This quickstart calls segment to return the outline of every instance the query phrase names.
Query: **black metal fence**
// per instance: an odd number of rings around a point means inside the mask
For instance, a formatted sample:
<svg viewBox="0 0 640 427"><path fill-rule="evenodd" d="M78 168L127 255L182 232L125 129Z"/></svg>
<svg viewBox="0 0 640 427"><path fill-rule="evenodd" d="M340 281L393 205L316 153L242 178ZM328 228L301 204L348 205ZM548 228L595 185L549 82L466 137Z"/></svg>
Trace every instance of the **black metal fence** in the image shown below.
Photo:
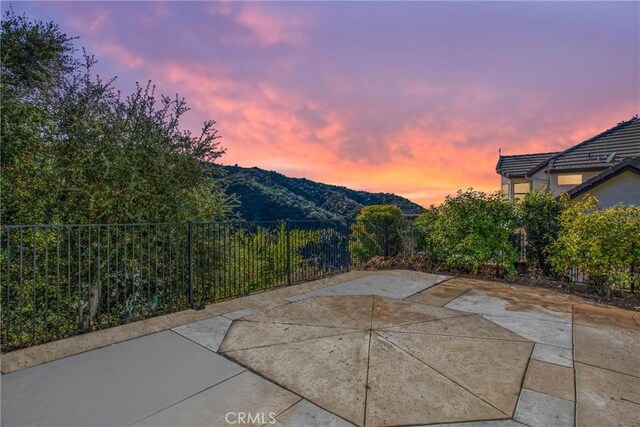
<svg viewBox="0 0 640 427"><path fill-rule="evenodd" d="M2 350L6 351L131 321L248 294L252 292L293 284L347 271L374 256L390 254L389 243L378 226L351 221L290 221L286 222L220 222L198 223L55 225L2 225L0 235L0 285Z"/></svg>
<svg viewBox="0 0 640 427"><path fill-rule="evenodd" d="M345 221L289 221L285 222L228 222L59 225L2 225L0 232L0 291L1 313L0 322L2 350L6 351L174 311L192 308L254 292L302 282L349 270L367 263L372 257L425 252L417 238L413 223L409 221L398 227L390 227L381 222ZM521 233L514 237L513 243L519 250L521 262L538 266L540 243ZM570 279L577 282L585 280L577 271Z"/></svg>

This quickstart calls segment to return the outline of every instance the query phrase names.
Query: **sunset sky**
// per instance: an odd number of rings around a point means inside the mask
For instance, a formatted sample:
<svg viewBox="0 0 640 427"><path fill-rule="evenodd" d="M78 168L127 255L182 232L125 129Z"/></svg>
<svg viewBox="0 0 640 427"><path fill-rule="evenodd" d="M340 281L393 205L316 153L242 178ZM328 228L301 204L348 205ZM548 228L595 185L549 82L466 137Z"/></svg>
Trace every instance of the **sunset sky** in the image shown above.
<svg viewBox="0 0 640 427"><path fill-rule="evenodd" d="M640 112L640 3L549 2L499 3L484 2L274 3L197 2L189 3L79 3L13 3L14 11L39 19L56 21L64 32L81 37L75 45L83 46L99 60L96 70L104 77L118 75L116 86L127 93L136 81L154 80L160 93L184 95L192 109L183 125L196 131L205 119L216 119L226 152L221 163L261 167L289 175L368 191L397 193L425 206L440 202L446 194L468 187L489 191L498 190L499 178L494 171L499 147L504 154L556 151L569 147Z"/></svg>

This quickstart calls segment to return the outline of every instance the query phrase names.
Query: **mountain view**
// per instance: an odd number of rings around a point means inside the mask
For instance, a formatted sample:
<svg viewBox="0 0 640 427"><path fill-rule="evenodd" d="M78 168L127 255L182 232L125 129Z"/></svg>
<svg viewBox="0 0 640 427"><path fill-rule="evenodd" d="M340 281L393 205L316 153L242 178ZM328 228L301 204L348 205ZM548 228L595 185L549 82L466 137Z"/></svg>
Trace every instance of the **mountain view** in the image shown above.
<svg viewBox="0 0 640 427"><path fill-rule="evenodd" d="M354 218L363 206L382 204L392 204L398 206L405 215L417 215L425 209L403 197L389 193L374 193L349 189L345 187L325 184L302 178L292 178L273 171L269 171L255 167L247 168L236 166L223 166L227 174L222 180L226 187L226 193L237 195L240 203L238 211L242 218L249 221L294 220L309 219L330 220Z"/></svg>

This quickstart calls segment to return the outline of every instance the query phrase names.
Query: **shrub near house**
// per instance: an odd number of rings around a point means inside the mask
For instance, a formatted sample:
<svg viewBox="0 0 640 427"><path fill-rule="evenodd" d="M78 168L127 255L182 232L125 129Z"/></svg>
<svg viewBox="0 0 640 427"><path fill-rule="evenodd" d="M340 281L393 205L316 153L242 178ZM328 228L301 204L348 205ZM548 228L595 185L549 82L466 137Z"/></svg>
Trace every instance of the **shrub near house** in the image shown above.
<svg viewBox="0 0 640 427"><path fill-rule="evenodd" d="M562 202L554 197L552 191L538 191L536 190L525 195L523 199L516 205L521 228L526 234L526 258L529 264L540 269L545 275L549 275L553 273L553 268L549 262L549 247L557 238L560 227L560 215L564 206Z"/></svg>
<svg viewBox="0 0 640 427"><path fill-rule="evenodd" d="M455 197L448 196L439 208L432 208L420 215L416 221L419 241L423 243L428 250L427 254L432 260L445 263L446 267L468 269L476 273L485 265L495 265L497 273L503 270L513 275L514 263L518 258L518 254L510 239L518 224L515 206L504 200L500 193L488 194L470 189L463 192L459 190Z"/></svg>
<svg viewBox="0 0 640 427"><path fill-rule="evenodd" d="M574 266L586 273L600 294L609 298L612 287L636 289L640 280L640 207L619 205L602 210L598 210L597 200L591 196L582 201L569 202L560 217L560 229L558 238L550 247L550 261L558 272L565 273Z"/></svg>

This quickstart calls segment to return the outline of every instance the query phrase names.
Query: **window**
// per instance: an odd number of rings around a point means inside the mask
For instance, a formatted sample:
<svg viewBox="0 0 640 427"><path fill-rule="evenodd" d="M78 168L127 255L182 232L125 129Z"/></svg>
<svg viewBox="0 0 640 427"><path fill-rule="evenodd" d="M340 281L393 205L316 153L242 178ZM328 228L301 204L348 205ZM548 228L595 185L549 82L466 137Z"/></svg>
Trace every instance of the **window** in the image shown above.
<svg viewBox="0 0 640 427"><path fill-rule="evenodd" d="M514 183L513 198L515 200L521 200L526 194L530 192L531 187L531 183L529 182L522 182L518 183Z"/></svg>
<svg viewBox="0 0 640 427"><path fill-rule="evenodd" d="M502 184L502 186L501 190L504 195L508 197L510 192L509 191L510 186L507 182L506 184Z"/></svg>
<svg viewBox="0 0 640 427"><path fill-rule="evenodd" d="M515 183L514 186L514 193L517 194L525 194L530 192L531 183L527 182L525 183Z"/></svg>
<svg viewBox="0 0 640 427"><path fill-rule="evenodd" d="M563 175L558 175L557 180L559 186L566 185L577 185L582 183L583 178L581 174L565 174Z"/></svg>

